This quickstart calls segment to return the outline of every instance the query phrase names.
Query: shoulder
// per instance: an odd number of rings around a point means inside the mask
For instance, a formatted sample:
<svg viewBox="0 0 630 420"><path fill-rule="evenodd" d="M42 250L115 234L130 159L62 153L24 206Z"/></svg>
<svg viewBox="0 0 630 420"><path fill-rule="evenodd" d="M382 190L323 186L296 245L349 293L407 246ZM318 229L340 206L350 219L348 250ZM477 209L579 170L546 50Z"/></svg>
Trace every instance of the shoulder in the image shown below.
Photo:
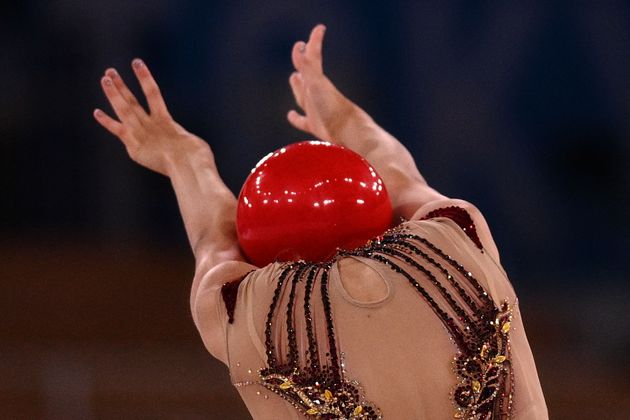
<svg viewBox="0 0 630 420"><path fill-rule="evenodd" d="M513 301L516 296L514 289L500 261L499 253L485 218L480 210L474 205L464 200L456 199L445 199L430 203L420 208L409 222L405 222L411 232L428 240L469 271L473 273L486 292L490 294L497 305L505 299Z"/></svg>
<svg viewBox="0 0 630 420"><path fill-rule="evenodd" d="M487 222L481 211L473 204L465 200L445 198L446 199L435 200L424 205L415 212L410 221L417 223L435 223L445 225L464 240L485 252L499 264L500 259L498 250L493 238Z"/></svg>
<svg viewBox="0 0 630 420"><path fill-rule="evenodd" d="M226 363L227 359L226 338L227 326L234 311L238 301L244 299L246 295L256 294L255 288L268 289L268 284L273 278L275 270L279 264L273 264L260 268L245 262L237 261L226 261L213 267L205 273L200 273L201 278L195 294L191 298L191 309L194 322L208 351L216 358Z"/></svg>

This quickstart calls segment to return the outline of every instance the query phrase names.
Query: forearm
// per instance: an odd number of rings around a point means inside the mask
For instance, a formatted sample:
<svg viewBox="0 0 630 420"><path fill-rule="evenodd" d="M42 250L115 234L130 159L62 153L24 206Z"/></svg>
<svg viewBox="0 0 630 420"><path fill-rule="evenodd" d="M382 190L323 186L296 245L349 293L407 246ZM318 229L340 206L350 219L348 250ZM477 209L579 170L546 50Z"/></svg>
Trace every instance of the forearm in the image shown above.
<svg viewBox="0 0 630 420"><path fill-rule="evenodd" d="M355 151L367 160L381 176L387 188L394 210L395 217L402 217L409 218L418 207L432 200L443 197L429 186L419 171L412 156L406 148L395 138L378 125L365 111L353 104L353 108L349 109L344 121L340 122L331 134L334 142Z"/></svg>
<svg viewBox="0 0 630 420"><path fill-rule="evenodd" d="M212 152L205 144L193 153L189 153L169 163L169 176L176 195L179 207L191 247L195 256L197 267L203 265L209 268L224 260L233 259L242 260L237 241L235 220L236 216L236 200L233 194L223 182L218 173Z"/></svg>
<svg viewBox="0 0 630 420"><path fill-rule="evenodd" d="M288 111L287 117L290 123L298 129L349 148L364 157L377 171L383 179L391 199L395 217L410 218L420 206L437 199L446 198L429 187L417 168L413 158L404 146L374 122L369 115L342 94L324 74L321 53L325 29L324 25L317 25L312 31L307 43L300 41L295 43L291 55L295 70L288 79L298 106L304 111L304 116L295 110Z"/></svg>
<svg viewBox="0 0 630 420"><path fill-rule="evenodd" d="M108 69L101 81L105 93L118 119L113 118L99 109L94 110L94 116L99 123L123 142L132 160L149 169L169 177L175 192L185 227L196 261L196 267L191 294L191 304L194 308L202 277L213 269L243 260L236 237L236 198L219 177L212 152L206 142L186 130L173 119L167 109L157 84L145 64L136 58L133 62L133 68L146 98L150 112L145 111L114 68Z"/></svg>

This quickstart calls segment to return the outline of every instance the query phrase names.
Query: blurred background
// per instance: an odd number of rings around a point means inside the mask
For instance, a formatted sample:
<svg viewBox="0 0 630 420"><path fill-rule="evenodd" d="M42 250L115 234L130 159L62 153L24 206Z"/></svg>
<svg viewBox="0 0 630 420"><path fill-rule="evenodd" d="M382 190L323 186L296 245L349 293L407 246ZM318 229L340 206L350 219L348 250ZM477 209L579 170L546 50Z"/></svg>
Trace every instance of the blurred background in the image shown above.
<svg viewBox="0 0 630 420"><path fill-rule="evenodd" d="M247 419L248 415L231 383L226 369L207 354L190 318L188 297L194 264L169 181L132 163L119 142L94 123L92 109L107 106L98 81L106 67L115 66L126 80L131 80L130 59L140 55L150 66L177 121L210 142L227 185L237 194L250 169L265 154L285 144L307 138L286 124L285 114L293 105L287 79L292 70L289 53L294 41L306 38L313 24L326 22L325 69L334 82L411 150L428 182L447 195L473 201L485 214L519 298L552 419L623 419L630 408L630 291L627 267L630 245L630 4L626 2L439 2L299 2L287 0L256 2L92 0L22 1L0 5L0 373L0 419Z"/></svg>

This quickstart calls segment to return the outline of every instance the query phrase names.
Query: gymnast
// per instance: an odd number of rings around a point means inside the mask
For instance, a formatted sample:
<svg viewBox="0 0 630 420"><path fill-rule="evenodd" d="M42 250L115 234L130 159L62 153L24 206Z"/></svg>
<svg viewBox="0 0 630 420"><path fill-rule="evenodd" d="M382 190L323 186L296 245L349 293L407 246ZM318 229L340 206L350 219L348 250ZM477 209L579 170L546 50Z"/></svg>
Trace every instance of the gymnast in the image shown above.
<svg viewBox="0 0 630 420"><path fill-rule="evenodd" d="M548 419L548 414L532 353L527 340L516 294L500 262L500 256L484 216L468 201L449 198L428 186L407 149L336 88L323 71L322 46L326 27L317 24L306 42L296 42L290 54L295 70L288 79L299 110L290 110L287 115L290 125L318 139L348 148L365 158L380 175L388 191L395 219L403 222L358 248L340 251L328 261L277 261L258 268L246 260L236 239L236 198L221 180L210 145L174 121L146 64L137 58L131 64L147 101L148 110L143 109L114 68L107 69L100 82L114 113L115 118L96 108L94 119L122 142L132 160L171 179L196 263L190 302L194 321L208 351L228 367L231 379L254 419L320 418L325 419Z"/></svg>

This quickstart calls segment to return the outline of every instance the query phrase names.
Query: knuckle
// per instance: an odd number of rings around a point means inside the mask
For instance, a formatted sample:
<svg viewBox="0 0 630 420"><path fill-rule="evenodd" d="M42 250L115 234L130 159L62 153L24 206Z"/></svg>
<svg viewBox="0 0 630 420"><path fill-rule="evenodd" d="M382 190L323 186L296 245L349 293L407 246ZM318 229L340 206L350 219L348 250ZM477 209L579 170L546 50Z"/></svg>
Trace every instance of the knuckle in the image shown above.
<svg viewBox="0 0 630 420"><path fill-rule="evenodd" d="M172 118L169 113L165 110L160 108L160 109L156 110L155 113L156 121L161 128L164 129L169 128L173 126L174 122Z"/></svg>
<svg viewBox="0 0 630 420"><path fill-rule="evenodd" d="M141 106L140 105L136 98L131 97L126 101L127 103L127 111L130 112L131 112L131 110L139 106Z"/></svg>
<svg viewBox="0 0 630 420"><path fill-rule="evenodd" d="M124 100L122 101L121 101L118 107L119 111L120 112L125 115L127 115L131 113L131 106L129 102L125 100Z"/></svg>
<svg viewBox="0 0 630 420"><path fill-rule="evenodd" d="M127 152L132 159L137 160L140 154L140 145L134 142L129 142L127 143L126 144L126 148Z"/></svg>

